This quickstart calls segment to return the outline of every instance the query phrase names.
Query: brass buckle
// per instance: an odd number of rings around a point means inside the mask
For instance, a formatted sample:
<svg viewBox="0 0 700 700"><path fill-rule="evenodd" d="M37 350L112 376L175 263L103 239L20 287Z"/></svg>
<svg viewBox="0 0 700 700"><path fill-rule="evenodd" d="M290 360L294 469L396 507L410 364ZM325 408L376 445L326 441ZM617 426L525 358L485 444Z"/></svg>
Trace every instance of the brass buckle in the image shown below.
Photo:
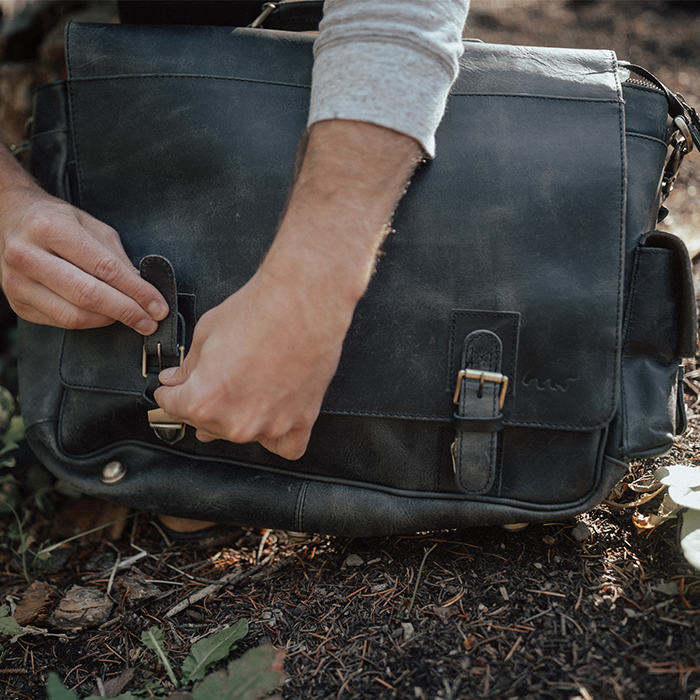
<svg viewBox="0 0 700 700"><path fill-rule="evenodd" d="M178 442L184 437L186 426L184 422L176 421L168 417L162 408L148 410L148 419L149 425L153 430L159 439L168 444L172 445Z"/></svg>
<svg viewBox="0 0 700 700"><path fill-rule="evenodd" d="M479 395L480 397L485 381L502 384L499 397L499 410L502 410L504 405L509 381L508 377L499 373L484 371L465 369L459 371L453 399L454 404L458 404L463 380L467 379L480 381Z"/></svg>
<svg viewBox="0 0 700 700"><path fill-rule="evenodd" d="M184 438L186 426L184 422L172 420L161 407L149 410L147 414L149 425L153 430L159 439L168 444L172 445ZM144 346L142 357L142 373L145 378L147 375L147 355ZM162 349L160 341L157 345L157 354L158 358L159 372L162 371ZM184 346L179 346L180 366L183 364L185 351Z"/></svg>
<svg viewBox="0 0 700 700"><path fill-rule="evenodd" d="M684 158L689 153L693 150L694 146L690 129L686 121L683 117L679 116L672 121L675 128L669 143L673 150L669 157L664 171L662 185L662 201L666 200L672 190L676 180Z"/></svg>
<svg viewBox="0 0 700 700"><path fill-rule="evenodd" d="M249 28L259 28L267 18L273 11L277 9L278 4L273 2L268 2L263 4L261 13L249 26Z"/></svg>
<svg viewBox="0 0 700 700"><path fill-rule="evenodd" d="M144 344L142 351L142 376L147 379L147 354ZM158 341L157 348L157 352L159 373L163 370L162 359L162 344ZM178 346L179 356L179 363L181 367L184 360L185 349L184 346Z"/></svg>

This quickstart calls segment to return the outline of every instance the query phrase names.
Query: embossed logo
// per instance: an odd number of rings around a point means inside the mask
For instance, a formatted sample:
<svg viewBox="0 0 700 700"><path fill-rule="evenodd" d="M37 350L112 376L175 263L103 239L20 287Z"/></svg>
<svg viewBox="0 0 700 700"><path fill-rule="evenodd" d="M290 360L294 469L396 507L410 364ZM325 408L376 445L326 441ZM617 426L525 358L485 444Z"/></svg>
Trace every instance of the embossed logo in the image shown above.
<svg viewBox="0 0 700 700"><path fill-rule="evenodd" d="M568 367L561 364L551 363L537 366L527 372L522 381L524 385L528 386L534 383L536 389L542 391L559 391L563 392L567 391L572 384L582 379L574 375Z"/></svg>

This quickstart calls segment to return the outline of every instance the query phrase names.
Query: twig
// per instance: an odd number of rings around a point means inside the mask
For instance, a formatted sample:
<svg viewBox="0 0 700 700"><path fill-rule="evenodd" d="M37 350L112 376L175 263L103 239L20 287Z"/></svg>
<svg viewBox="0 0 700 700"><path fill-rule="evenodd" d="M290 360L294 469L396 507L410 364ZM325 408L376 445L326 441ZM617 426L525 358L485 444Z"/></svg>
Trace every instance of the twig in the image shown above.
<svg viewBox="0 0 700 700"><path fill-rule="evenodd" d="M553 608L550 608L537 614L524 620L523 620L521 624L526 624L524 623L530 622L549 613L553 612Z"/></svg>
<svg viewBox="0 0 700 700"><path fill-rule="evenodd" d="M253 567L248 572L243 572L240 566L232 572L223 576L217 581L196 592L191 594L170 609L165 614L165 618L170 618L181 612L191 605L215 593L225 586L237 584L249 578L254 581L270 575L276 572L288 564L294 557L289 556L281 560L276 564L265 571L261 571L273 556L274 552L264 559L260 564Z"/></svg>
<svg viewBox="0 0 700 700"><path fill-rule="evenodd" d="M418 571L410 603L406 611L401 611L396 617L401 620L404 616L409 616L414 606L418 588L424 566L429 555L438 544L434 544L433 546L424 550L424 555Z"/></svg>
<svg viewBox="0 0 700 700"><path fill-rule="evenodd" d="M106 595L109 596L111 591L115 576L119 567L120 561L120 554L118 554L109 579L107 588ZM100 695L104 695L103 691Z"/></svg>
<svg viewBox="0 0 700 700"><path fill-rule="evenodd" d="M258 549L256 559L256 563L259 563L262 557L263 550L266 543L272 531L270 529L266 529L262 536Z"/></svg>
<svg viewBox="0 0 700 700"><path fill-rule="evenodd" d="M172 617L191 605L199 601L216 592L226 585L235 583L249 577L253 571L259 570L260 566L254 567L250 572L243 573L241 567L237 567L233 572L225 575L216 582L211 584L188 596L182 601L169 610L165 615L166 619Z"/></svg>
<svg viewBox="0 0 700 700"><path fill-rule="evenodd" d="M109 569L103 570L97 573L86 575L81 577L82 580L87 581L103 577L107 572L111 571L113 575L118 570L130 567L138 561L149 555L147 552L143 550L138 554L121 561L118 560L112 570ZM113 576L110 576L110 581L112 580ZM109 587L108 592L109 594Z"/></svg>
<svg viewBox="0 0 700 700"><path fill-rule="evenodd" d="M37 556L48 554L67 543L101 530L128 519L135 517L139 513L133 513L88 530L77 534L48 547L43 548L37 552Z"/></svg>
<svg viewBox="0 0 700 700"><path fill-rule="evenodd" d="M516 641L511 648L504 660L504 662L509 662L515 652L521 643L523 639L522 635L518 637Z"/></svg>

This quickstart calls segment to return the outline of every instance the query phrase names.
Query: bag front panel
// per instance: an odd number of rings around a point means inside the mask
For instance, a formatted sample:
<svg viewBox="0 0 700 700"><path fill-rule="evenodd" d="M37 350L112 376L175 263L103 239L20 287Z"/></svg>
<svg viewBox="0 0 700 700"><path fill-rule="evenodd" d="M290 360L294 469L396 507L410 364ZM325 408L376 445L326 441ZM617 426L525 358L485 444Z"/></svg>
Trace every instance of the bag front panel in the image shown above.
<svg viewBox="0 0 700 700"><path fill-rule="evenodd" d="M449 421L452 415L452 316L459 311L519 314L517 362L504 412L506 424L577 430L601 429L612 417L617 405L624 187L620 104L614 92L609 100L509 95L454 95L460 107L449 110L437 135L442 157L419 171L398 213L379 268L357 310L337 373L322 408L326 413ZM291 182L297 139L306 124L306 88L182 76L146 76L114 80L86 78L72 81L69 89L76 157L78 204L118 230L134 263L150 252L166 256L174 265L179 291L194 295L199 314L222 301L251 277L270 243ZM65 367L64 380L70 386L110 386L133 392L141 377L138 356L128 377L120 361L115 367ZM68 341L71 346L104 342L99 332ZM193 188L192 182L208 182L207 188Z"/></svg>

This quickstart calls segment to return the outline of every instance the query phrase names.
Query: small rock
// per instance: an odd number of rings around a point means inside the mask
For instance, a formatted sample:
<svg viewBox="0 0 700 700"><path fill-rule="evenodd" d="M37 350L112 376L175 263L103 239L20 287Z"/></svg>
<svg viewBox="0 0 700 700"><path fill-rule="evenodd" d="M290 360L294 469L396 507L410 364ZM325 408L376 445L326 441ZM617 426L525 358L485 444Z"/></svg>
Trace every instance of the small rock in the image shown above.
<svg viewBox="0 0 700 700"><path fill-rule="evenodd" d="M571 536L578 542L583 542L590 536L591 532L589 527L583 522L579 521L576 525L571 532Z"/></svg>
<svg viewBox="0 0 700 700"><path fill-rule="evenodd" d="M408 641L414 636L415 632L413 625L409 622L404 622L406 623L401 623L403 630L403 638L404 642Z"/></svg>
<svg viewBox="0 0 700 700"><path fill-rule="evenodd" d="M51 626L64 631L76 632L88 628L97 626L106 621L113 607L112 601L97 588L86 588L75 585L69 590L49 617L48 621Z"/></svg>
<svg viewBox="0 0 700 700"><path fill-rule="evenodd" d="M364 560L360 556L356 554L350 554L346 559L343 566L354 567L361 566L364 564Z"/></svg>

